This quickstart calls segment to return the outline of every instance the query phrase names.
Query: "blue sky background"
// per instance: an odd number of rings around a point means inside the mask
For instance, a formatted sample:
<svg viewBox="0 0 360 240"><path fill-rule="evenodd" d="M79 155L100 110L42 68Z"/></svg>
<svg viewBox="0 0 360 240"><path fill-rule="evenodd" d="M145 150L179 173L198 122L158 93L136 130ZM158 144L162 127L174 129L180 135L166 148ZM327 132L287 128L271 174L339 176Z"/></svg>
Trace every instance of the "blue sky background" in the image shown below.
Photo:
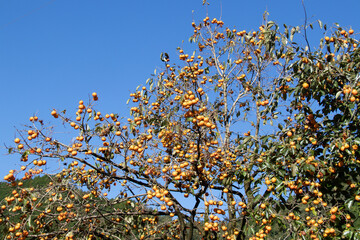
<svg viewBox="0 0 360 240"><path fill-rule="evenodd" d="M67 109L74 112L80 99L87 100L92 92L97 92L101 101L96 106L102 113L113 112L125 117L129 113L126 104L130 92L146 81L155 68L164 66L159 58L161 52L168 52L171 59L177 59L175 48L179 46L189 50L188 39L192 33L191 21L203 19L208 13L210 18L215 17L224 21L226 26L255 31L262 22L262 15L266 9L270 14L269 19L281 24L300 25L304 23L304 13L300 0L255 0L251 1L229 0L218 1L212 0L207 8L202 6L202 0L183 0L179 1L159 0L149 1L145 0L133 1L107 0L0 0L0 165L0 179L19 163L18 159L7 155L3 144L12 145L16 134L15 127L21 128L22 123L27 125L29 117L35 114L46 121L58 124L50 115L52 109ZM309 22L315 22L318 18L330 25L335 22L347 28L352 27L356 32L360 32L360 0L305 0ZM317 43L320 35L315 32L310 32L309 37L312 43Z"/></svg>

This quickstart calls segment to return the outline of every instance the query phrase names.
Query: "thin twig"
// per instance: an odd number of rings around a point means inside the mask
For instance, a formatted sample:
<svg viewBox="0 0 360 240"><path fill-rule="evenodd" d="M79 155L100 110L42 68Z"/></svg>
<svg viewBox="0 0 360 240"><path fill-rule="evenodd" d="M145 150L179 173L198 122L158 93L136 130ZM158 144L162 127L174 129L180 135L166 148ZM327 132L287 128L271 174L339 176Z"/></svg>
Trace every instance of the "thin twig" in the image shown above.
<svg viewBox="0 0 360 240"><path fill-rule="evenodd" d="M311 51L310 48L311 49L310 45L308 41L306 27L307 29L307 14L304 2L304 0L302 0L302 5L304 10L305 18L305 24L304 28L305 38L307 45L309 49L309 51Z"/></svg>

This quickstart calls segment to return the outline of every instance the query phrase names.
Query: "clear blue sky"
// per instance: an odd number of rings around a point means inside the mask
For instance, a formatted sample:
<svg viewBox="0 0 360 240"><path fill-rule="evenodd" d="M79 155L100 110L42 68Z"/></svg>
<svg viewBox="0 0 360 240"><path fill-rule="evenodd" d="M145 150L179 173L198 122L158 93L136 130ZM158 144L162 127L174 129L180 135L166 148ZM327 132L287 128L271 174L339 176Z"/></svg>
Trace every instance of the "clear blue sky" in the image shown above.
<svg viewBox="0 0 360 240"><path fill-rule="evenodd" d="M227 26L239 29L254 30L262 23L262 15L266 9L270 12L270 18L280 24L301 25L305 21L301 0L254 0L250 1L230 0L217 1L211 0L208 8L202 7L202 0L183 0L179 1L159 0L150 1L146 0L132 1L108 0L0 0L0 147L0 172L1 180L10 168L15 168L19 161L6 155L4 144L12 145L15 134L15 126L21 128L21 124L27 124L30 116L37 114L41 119L50 120L55 124L60 122L52 119L50 114L51 108L75 110L79 99L87 100L90 94L96 90L100 99L98 107L102 112L115 112L127 117L129 112L125 103L131 91L144 82L156 68L162 66L159 57L161 52L169 52L172 59L176 59L175 50L177 46L187 46L188 39L192 32L191 21L203 19L208 14L210 18L221 18ZM330 24L336 21L345 27L352 27L356 32L360 31L360 0L305 0L309 21L313 22L319 19ZM311 40L315 42L314 37L310 35Z"/></svg>

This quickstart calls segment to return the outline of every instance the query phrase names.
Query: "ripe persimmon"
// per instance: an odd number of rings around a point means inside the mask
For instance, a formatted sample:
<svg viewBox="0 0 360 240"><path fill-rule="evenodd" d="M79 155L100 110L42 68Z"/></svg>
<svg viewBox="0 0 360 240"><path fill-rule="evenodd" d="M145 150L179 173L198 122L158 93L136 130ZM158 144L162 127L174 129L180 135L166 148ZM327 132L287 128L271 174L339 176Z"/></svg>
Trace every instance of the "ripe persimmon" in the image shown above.
<svg viewBox="0 0 360 240"><path fill-rule="evenodd" d="M302 86L304 89L308 89L309 88L309 84L306 82L305 81L302 85Z"/></svg>
<svg viewBox="0 0 360 240"><path fill-rule="evenodd" d="M98 96L96 92L93 92L92 95L94 101L97 101L98 100Z"/></svg>
<svg viewBox="0 0 360 240"><path fill-rule="evenodd" d="M51 114L54 118L58 118L58 114L57 114L56 110L53 110L51 113Z"/></svg>

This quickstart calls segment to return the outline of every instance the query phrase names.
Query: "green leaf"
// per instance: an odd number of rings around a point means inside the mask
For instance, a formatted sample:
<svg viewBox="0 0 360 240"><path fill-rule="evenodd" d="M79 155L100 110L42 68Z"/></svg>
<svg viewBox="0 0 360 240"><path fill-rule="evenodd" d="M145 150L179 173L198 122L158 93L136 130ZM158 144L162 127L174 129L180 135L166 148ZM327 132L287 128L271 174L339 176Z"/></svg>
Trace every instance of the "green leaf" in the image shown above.
<svg viewBox="0 0 360 240"><path fill-rule="evenodd" d="M296 176L298 172L298 168L296 164L292 164L291 166L292 176L295 177Z"/></svg>
<svg viewBox="0 0 360 240"><path fill-rule="evenodd" d="M316 169L314 168L316 167L310 164L306 164L304 168L306 170L310 171L315 172Z"/></svg>
<svg viewBox="0 0 360 240"><path fill-rule="evenodd" d="M351 239L353 239L353 234L355 233L349 230L345 230L343 233L342 238Z"/></svg>
<svg viewBox="0 0 360 240"><path fill-rule="evenodd" d="M253 201L253 203L257 203L261 198L263 196L259 194L256 196L255 197Z"/></svg>
<svg viewBox="0 0 360 240"><path fill-rule="evenodd" d="M283 181L282 183L281 181L275 188L276 191L279 192L281 188L284 188L283 184L284 185Z"/></svg>
<svg viewBox="0 0 360 240"><path fill-rule="evenodd" d="M329 147L327 145L323 150L323 155L325 156L327 151Z"/></svg>
<svg viewBox="0 0 360 240"><path fill-rule="evenodd" d="M356 138L355 140L354 138L354 143L358 145L360 144L360 138Z"/></svg>
<svg viewBox="0 0 360 240"><path fill-rule="evenodd" d="M342 93L342 91L338 91L336 94L335 98L338 99L339 97Z"/></svg>
<svg viewBox="0 0 360 240"><path fill-rule="evenodd" d="M293 41L293 38L296 31L296 28L293 27L291 30L290 35L290 41Z"/></svg>
<svg viewBox="0 0 360 240"><path fill-rule="evenodd" d="M284 23L285 31L284 29L284 33L287 39L288 37L289 39L289 32L287 27Z"/></svg>
<svg viewBox="0 0 360 240"><path fill-rule="evenodd" d="M346 207L350 210L353 205L354 201L353 199L349 199L345 201L345 203Z"/></svg>
<svg viewBox="0 0 360 240"><path fill-rule="evenodd" d="M313 215L316 216L317 216L317 210L316 212L314 207L312 210Z"/></svg>
<svg viewBox="0 0 360 240"><path fill-rule="evenodd" d="M270 28L276 24L272 21L269 21L267 25L268 28Z"/></svg>
<svg viewBox="0 0 360 240"><path fill-rule="evenodd" d="M206 67L204 70L205 75L206 74L209 74L210 73L209 68L210 67Z"/></svg>
<svg viewBox="0 0 360 240"><path fill-rule="evenodd" d="M244 138L243 143L244 144L245 144L251 140L251 136L247 136L249 137Z"/></svg>
<svg viewBox="0 0 360 240"><path fill-rule="evenodd" d="M318 20L319 27L322 29L323 27L323 25L322 21Z"/></svg>
<svg viewBox="0 0 360 240"><path fill-rule="evenodd" d="M166 62L169 60L169 56L168 53L164 52L165 53L161 53L160 57L161 61Z"/></svg>

